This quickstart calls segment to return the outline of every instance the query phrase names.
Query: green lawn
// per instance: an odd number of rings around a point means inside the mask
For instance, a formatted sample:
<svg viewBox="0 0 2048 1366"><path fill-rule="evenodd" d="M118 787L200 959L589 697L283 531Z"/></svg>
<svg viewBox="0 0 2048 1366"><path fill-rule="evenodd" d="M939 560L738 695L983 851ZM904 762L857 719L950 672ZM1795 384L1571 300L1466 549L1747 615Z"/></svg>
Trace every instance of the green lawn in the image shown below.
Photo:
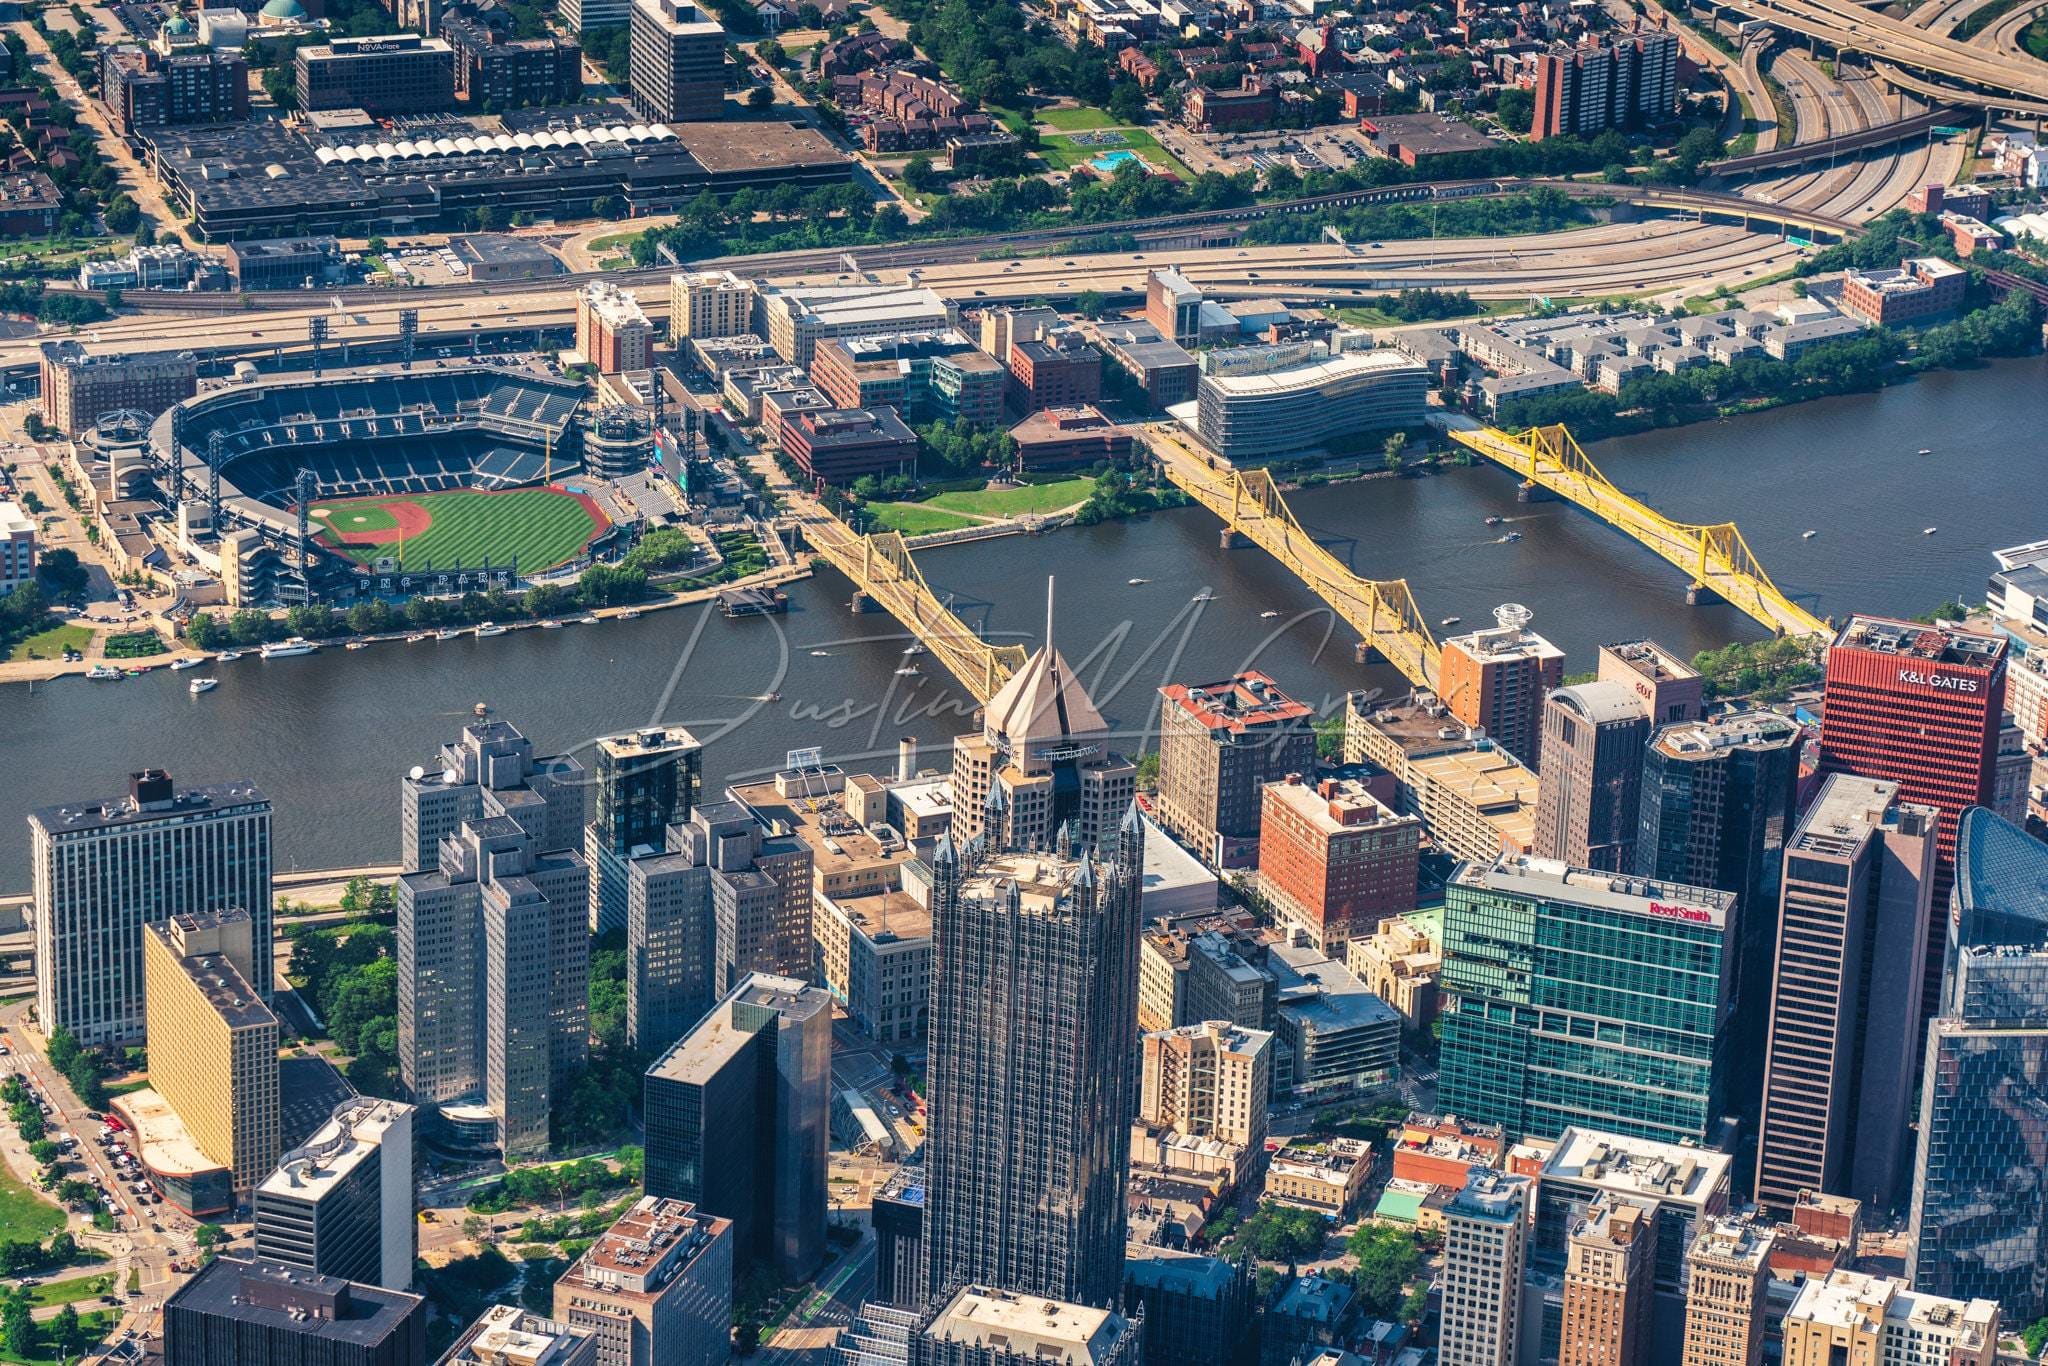
<svg viewBox="0 0 2048 1366"><path fill-rule="evenodd" d="M1138 154L1152 169L1170 171L1185 180L1193 180L1193 175L1186 166L1164 149L1151 133L1139 128L1119 128L1125 140L1121 148L1076 145L1066 134L1056 134L1044 138L1039 153L1051 164L1062 169L1084 164L1103 153L1118 150L1127 150Z"/></svg>
<svg viewBox="0 0 2048 1366"><path fill-rule="evenodd" d="M59 658L66 649L83 650L92 639L93 633L89 627L68 623L51 627L27 638L16 645L9 656L12 661Z"/></svg>
<svg viewBox="0 0 2048 1366"><path fill-rule="evenodd" d="M1105 111L1090 105L1072 108L1047 109L1040 112L1039 121L1062 132L1111 128L1120 126L1113 117Z"/></svg>
<svg viewBox="0 0 2048 1366"><path fill-rule="evenodd" d="M576 556L602 527L578 498L552 489L527 489L497 494L463 491L405 497L386 496L321 505L332 514L325 520L336 529L345 529L364 506L410 502L425 510L431 519L427 529L398 541L342 545L330 535L325 539L348 554L369 564L386 557L398 559L405 570L438 565L516 562L522 573L556 566ZM373 524L364 530L381 530Z"/></svg>
<svg viewBox="0 0 2048 1366"><path fill-rule="evenodd" d="M66 1228L66 1216L61 1208L17 1180L4 1167L0 1167L0 1228L5 1228L10 1239L42 1241Z"/></svg>
<svg viewBox="0 0 2048 1366"><path fill-rule="evenodd" d="M37 1347L26 1355L16 1355L0 1347L0 1362L12 1363L16 1366L60 1366L59 1359L54 1355L52 1345L48 1342L49 1324L38 1324ZM102 1309L80 1315L82 1345L97 1344L114 1326L116 1315L112 1310ZM78 1360L75 1346L73 1354L63 1359L66 1363Z"/></svg>
<svg viewBox="0 0 2048 1366"><path fill-rule="evenodd" d="M955 530L976 524L972 519L920 504L889 502L867 504L866 512L879 530L895 530L907 536Z"/></svg>
<svg viewBox="0 0 2048 1366"><path fill-rule="evenodd" d="M1020 485L1001 489L943 493L931 498L925 506L988 516L1008 516L1031 513L1043 514L1055 511L1085 500L1094 489L1093 477L1082 476L1052 483Z"/></svg>
<svg viewBox="0 0 2048 1366"><path fill-rule="evenodd" d="M35 1307L52 1307L89 1300L110 1292L113 1288L114 1278L111 1272L46 1282L30 1289L29 1298Z"/></svg>

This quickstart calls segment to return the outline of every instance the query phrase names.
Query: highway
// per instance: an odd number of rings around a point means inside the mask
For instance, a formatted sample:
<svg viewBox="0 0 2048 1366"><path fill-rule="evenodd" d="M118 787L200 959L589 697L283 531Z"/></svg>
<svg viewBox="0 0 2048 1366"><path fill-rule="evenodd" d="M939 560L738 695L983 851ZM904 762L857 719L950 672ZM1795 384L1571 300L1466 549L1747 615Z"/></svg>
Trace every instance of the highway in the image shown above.
<svg viewBox="0 0 2048 1366"><path fill-rule="evenodd" d="M1731 9L1780 29L1825 43L1841 53L1870 57L1957 87L1947 98L2001 109L2048 100L2048 66L2016 54L2002 53L1933 33L1909 21L1893 19L1848 0L1724 0Z"/></svg>

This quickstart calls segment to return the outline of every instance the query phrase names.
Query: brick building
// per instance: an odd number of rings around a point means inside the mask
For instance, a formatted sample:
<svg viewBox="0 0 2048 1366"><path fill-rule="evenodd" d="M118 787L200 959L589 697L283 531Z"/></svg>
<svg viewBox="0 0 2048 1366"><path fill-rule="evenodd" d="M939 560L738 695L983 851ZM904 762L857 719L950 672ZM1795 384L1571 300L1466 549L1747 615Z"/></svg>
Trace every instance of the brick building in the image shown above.
<svg viewBox="0 0 2048 1366"><path fill-rule="evenodd" d="M1904 259L1897 270L1846 271L1840 296L1842 310L1877 327L1932 321L1952 314L1962 305L1969 275L1961 268L1935 257Z"/></svg>
<svg viewBox="0 0 2048 1366"><path fill-rule="evenodd" d="M1026 413L1042 408L1063 407L1097 403L1101 397L1102 355L1075 331L1055 329L1035 338L1013 340L1008 353L1009 395L1015 407Z"/></svg>
<svg viewBox="0 0 2048 1366"><path fill-rule="evenodd" d="M1323 953L1337 956L1354 935L1370 934L1381 919L1415 909L1421 822L1416 816L1399 814L1373 797L1359 781L1329 777L1310 786L1297 776L1264 788L1258 857L1259 885L1281 919L1302 930Z"/></svg>
<svg viewBox="0 0 2048 1366"><path fill-rule="evenodd" d="M1161 826L1214 867L1250 867L1258 859L1265 786L1315 769L1315 745L1311 707L1282 693L1267 674L1251 671L1217 682L1198 685L1171 684L1160 689L1160 760L1156 817Z"/></svg>
<svg viewBox="0 0 2048 1366"><path fill-rule="evenodd" d="M1046 408L1031 414L1009 430L1016 444L1018 465L1022 471L1034 473L1063 468L1087 468L1099 463L1121 464L1130 461L1136 444L1130 429L1114 422L1094 406Z"/></svg>
<svg viewBox="0 0 2048 1366"><path fill-rule="evenodd" d="M815 408L797 411L781 424L781 447L808 477L841 484L865 474L890 474L905 468L915 457L918 438L893 410L885 408L875 410Z"/></svg>

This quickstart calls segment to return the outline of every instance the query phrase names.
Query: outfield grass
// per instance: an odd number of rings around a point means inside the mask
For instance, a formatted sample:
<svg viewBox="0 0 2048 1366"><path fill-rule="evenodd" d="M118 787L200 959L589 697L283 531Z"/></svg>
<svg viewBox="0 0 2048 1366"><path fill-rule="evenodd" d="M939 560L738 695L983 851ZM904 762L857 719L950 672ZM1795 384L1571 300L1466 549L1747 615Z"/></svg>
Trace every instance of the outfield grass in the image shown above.
<svg viewBox="0 0 2048 1366"><path fill-rule="evenodd" d="M0 1228L5 1228L10 1239L42 1241L66 1228L67 1218L62 1209L13 1177L4 1167L0 1167Z"/></svg>
<svg viewBox="0 0 2048 1366"><path fill-rule="evenodd" d="M1093 492L1093 477L1081 476L1052 483L1030 484L991 490L941 493L929 500L925 506L986 516L1007 516L1050 513L1083 501Z"/></svg>
<svg viewBox="0 0 2048 1366"><path fill-rule="evenodd" d="M10 660L18 662L34 658L47 659L59 658L66 649L84 650L94 636L91 628L74 624L62 624L46 629L19 642L10 653Z"/></svg>
<svg viewBox="0 0 2048 1366"><path fill-rule="evenodd" d="M868 504L865 510L878 529L897 531L905 535L916 535L955 530L975 524L974 520L922 504L886 502Z"/></svg>
<svg viewBox="0 0 2048 1366"><path fill-rule="evenodd" d="M574 558L600 529L580 499L550 489L528 489L496 494L462 491L414 496L408 499L424 508L433 520L427 529L400 542L341 545L329 538L330 544L367 564L389 556L408 571L460 562L466 565L515 560L521 572L537 572ZM328 522L340 529L348 526L358 504L342 502L321 505L333 513ZM359 501L373 503L398 501L387 496Z"/></svg>
<svg viewBox="0 0 2048 1366"><path fill-rule="evenodd" d="M1039 120L1050 127L1063 132L1121 127L1113 117L1105 111L1091 106L1081 106L1073 108L1048 109L1039 112Z"/></svg>

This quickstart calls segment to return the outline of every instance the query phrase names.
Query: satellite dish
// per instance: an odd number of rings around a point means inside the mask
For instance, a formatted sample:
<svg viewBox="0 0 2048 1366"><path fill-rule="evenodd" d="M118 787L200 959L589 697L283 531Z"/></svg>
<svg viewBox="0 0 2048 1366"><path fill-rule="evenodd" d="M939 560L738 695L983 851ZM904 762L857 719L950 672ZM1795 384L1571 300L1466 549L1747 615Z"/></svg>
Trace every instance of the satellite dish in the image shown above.
<svg viewBox="0 0 2048 1366"><path fill-rule="evenodd" d="M443 769L442 778L444 782L452 785L458 781L459 776L456 770L452 769Z"/></svg>
<svg viewBox="0 0 2048 1366"><path fill-rule="evenodd" d="M410 779L417 781L424 777L424 767L416 765L411 768L409 775Z"/></svg>

